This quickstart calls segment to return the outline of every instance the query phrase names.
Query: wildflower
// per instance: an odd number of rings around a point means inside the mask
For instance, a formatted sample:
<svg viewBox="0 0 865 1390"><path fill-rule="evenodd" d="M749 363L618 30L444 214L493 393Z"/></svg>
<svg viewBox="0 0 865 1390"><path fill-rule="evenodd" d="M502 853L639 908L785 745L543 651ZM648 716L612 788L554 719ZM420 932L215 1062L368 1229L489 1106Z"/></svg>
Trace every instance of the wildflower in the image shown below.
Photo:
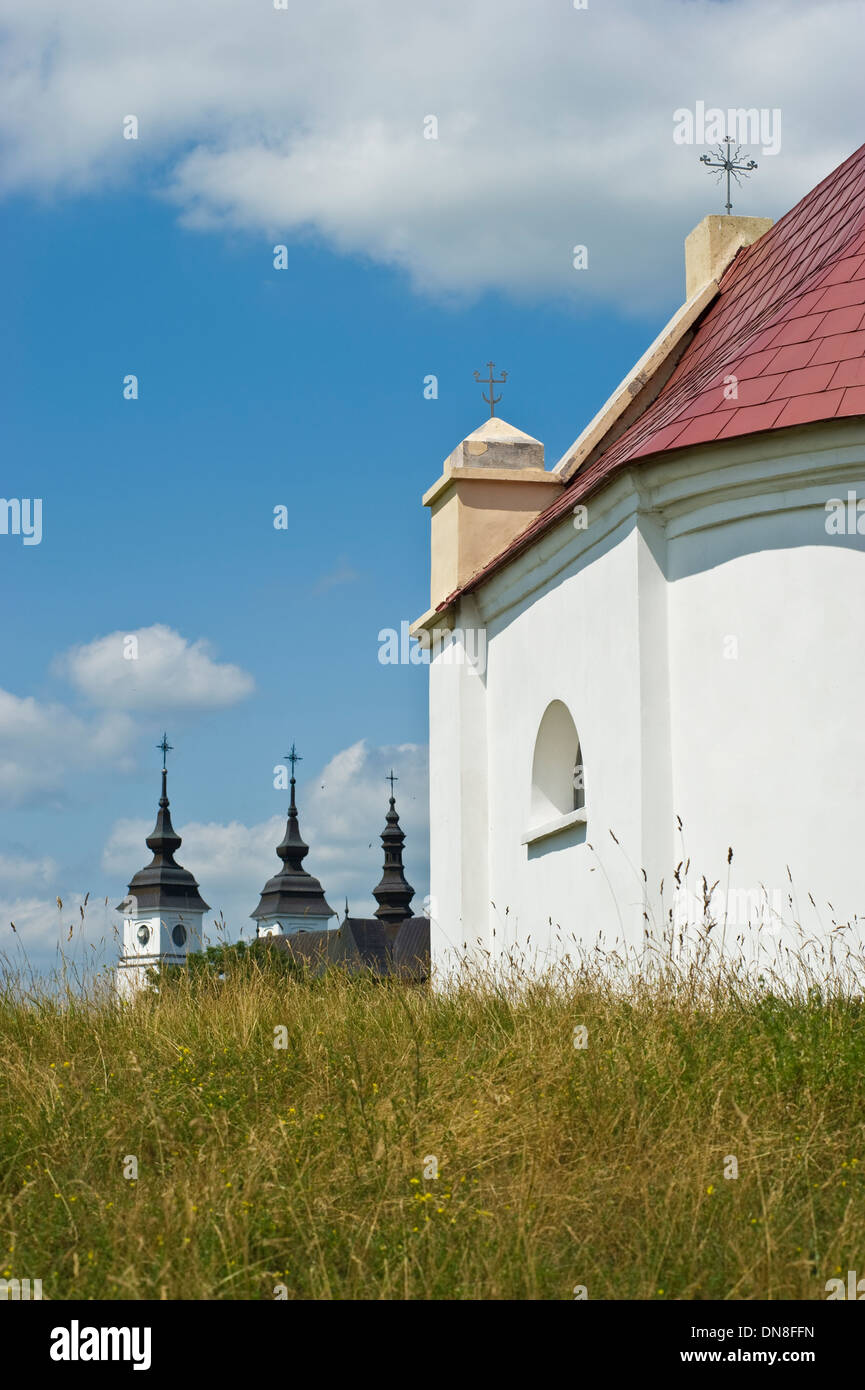
<svg viewBox="0 0 865 1390"><path fill-rule="evenodd" d="M709 1185L706 1190L708 1195L712 1195L715 1190L714 1185Z"/></svg>

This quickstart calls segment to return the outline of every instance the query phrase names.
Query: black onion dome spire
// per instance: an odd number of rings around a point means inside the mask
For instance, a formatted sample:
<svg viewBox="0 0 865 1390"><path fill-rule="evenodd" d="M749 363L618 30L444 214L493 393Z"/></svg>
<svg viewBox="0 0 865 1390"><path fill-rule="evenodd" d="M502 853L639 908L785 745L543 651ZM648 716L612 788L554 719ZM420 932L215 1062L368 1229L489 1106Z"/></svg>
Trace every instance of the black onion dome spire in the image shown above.
<svg viewBox="0 0 865 1390"><path fill-rule="evenodd" d="M155 828L145 842L154 855L151 863L136 874L128 885L128 891L138 908L156 908L170 910L208 911L209 907L200 896L198 884L191 872L176 863L174 855L183 842L172 826L167 791L167 769L162 767L162 790ZM127 900L118 906L121 911L129 905Z"/></svg>
<svg viewBox="0 0 865 1390"><path fill-rule="evenodd" d="M384 868L382 877L373 894L379 904L375 915L384 925L396 928L404 921L412 916L410 904L415 891L405 878L402 856L405 835L400 826L393 793L393 783L397 780L392 771L387 779L392 783L389 809L386 816L386 826L381 835L384 852Z"/></svg>
<svg viewBox="0 0 865 1390"><path fill-rule="evenodd" d="M290 781L290 802L285 836L276 851L283 863L283 868L264 885L258 906L251 915L253 919L288 916L328 919L335 914L326 901L320 882L301 866L310 849L300 834L295 794L294 764L300 759L292 745L291 753L287 756L293 765Z"/></svg>

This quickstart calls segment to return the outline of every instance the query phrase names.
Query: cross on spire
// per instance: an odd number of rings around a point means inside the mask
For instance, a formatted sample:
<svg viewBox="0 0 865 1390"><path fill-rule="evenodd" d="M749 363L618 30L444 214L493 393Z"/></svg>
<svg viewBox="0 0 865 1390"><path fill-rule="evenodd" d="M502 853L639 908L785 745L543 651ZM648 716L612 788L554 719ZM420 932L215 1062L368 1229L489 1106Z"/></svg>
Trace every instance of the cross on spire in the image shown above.
<svg viewBox="0 0 865 1390"><path fill-rule="evenodd" d="M163 733L163 738L160 744L155 746L163 753L163 771L167 770L166 765L168 751L173 751L173 746L168 743L167 738L167 733Z"/></svg>
<svg viewBox="0 0 865 1390"><path fill-rule="evenodd" d="M296 762L303 760L301 755L297 754L296 751L294 742L293 742L289 753L284 755L291 764L291 777L294 781L295 767Z"/></svg>
<svg viewBox="0 0 865 1390"><path fill-rule="evenodd" d="M721 145L717 146L718 160L714 163L708 155L700 155L700 161L708 167L719 171L719 179L726 171L726 186L727 200L725 205L727 215L731 214L732 206L730 195L731 191L730 179L732 174L738 184L742 184L739 174L747 176L759 165L752 159L745 163L737 163L742 146L737 146L735 152L731 154L732 136L725 137L726 153Z"/></svg>
<svg viewBox="0 0 865 1390"><path fill-rule="evenodd" d="M490 394L482 393L483 398L490 406L490 418L495 416L495 406L501 399L501 395L494 396L494 386L498 384L506 384L508 373L504 370L500 379L494 379L495 364L491 361L487 363L490 375L486 378L481 378L479 371L475 370L474 375L477 382L490 387Z"/></svg>
<svg viewBox="0 0 865 1390"><path fill-rule="evenodd" d="M392 769L385 779L385 780L389 781L391 786L391 800L394 800L394 783L399 780L397 776L394 775Z"/></svg>

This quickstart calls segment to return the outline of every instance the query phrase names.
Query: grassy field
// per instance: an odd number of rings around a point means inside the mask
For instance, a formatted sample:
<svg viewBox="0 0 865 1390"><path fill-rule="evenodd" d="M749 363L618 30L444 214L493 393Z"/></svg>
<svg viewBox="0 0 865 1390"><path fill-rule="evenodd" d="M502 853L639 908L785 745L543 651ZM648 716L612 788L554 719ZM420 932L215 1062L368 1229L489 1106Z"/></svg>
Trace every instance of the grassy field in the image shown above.
<svg viewBox="0 0 865 1390"><path fill-rule="evenodd" d="M42 1278L45 1298L270 1299L281 1284L288 1299L572 1299L581 1285L592 1299L825 1298L826 1279L865 1268L865 1013L861 1002L824 987L782 997L721 972L710 988L692 970L622 987L585 968L534 984L466 982L442 994L332 975L316 982L278 973L248 958L234 964L225 979L184 976L126 1010L70 994L60 1000L8 982L0 997L0 1276Z"/></svg>

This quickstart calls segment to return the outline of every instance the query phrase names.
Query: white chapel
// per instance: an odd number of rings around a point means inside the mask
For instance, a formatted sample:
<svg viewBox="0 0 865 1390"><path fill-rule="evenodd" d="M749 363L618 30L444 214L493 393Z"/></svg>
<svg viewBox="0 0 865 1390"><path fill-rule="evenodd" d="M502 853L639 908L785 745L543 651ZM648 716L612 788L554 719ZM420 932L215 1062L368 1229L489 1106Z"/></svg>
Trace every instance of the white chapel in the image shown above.
<svg viewBox="0 0 865 1390"><path fill-rule="evenodd" d="M685 240L685 302L565 455L548 468L542 443L494 416L457 446L423 500L431 512L431 608L411 629L430 650L431 953L435 968L477 953L494 961L515 950L544 965L579 947L641 951L648 939L721 919L732 939L759 930L781 950L802 937L861 940L865 905L865 147L861 148L777 222L728 215L708 216Z"/></svg>

